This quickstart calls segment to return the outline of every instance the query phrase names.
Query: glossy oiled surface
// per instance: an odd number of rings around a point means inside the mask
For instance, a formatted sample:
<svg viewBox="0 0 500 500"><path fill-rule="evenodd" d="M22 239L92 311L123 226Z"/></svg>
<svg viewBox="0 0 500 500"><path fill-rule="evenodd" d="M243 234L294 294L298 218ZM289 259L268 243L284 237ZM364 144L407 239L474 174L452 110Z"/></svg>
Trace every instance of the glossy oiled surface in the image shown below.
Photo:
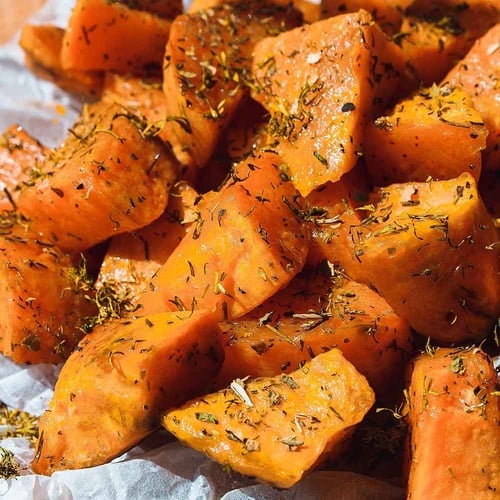
<svg viewBox="0 0 500 500"><path fill-rule="evenodd" d="M0 44L7 42L15 33L25 21L29 17L46 2L43 0L17 0L14 2L7 0L0 0L0 17L3 21L3 26L0 32Z"/></svg>

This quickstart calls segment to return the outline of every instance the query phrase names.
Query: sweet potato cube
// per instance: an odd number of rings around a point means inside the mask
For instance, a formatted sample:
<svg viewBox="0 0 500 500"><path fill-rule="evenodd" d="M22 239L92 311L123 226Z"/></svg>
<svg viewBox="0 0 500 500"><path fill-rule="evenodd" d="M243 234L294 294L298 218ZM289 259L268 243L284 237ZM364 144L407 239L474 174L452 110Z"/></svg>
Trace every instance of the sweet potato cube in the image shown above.
<svg viewBox="0 0 500 500"><path fill-rule="evenodd" d="M260 0L249 2L231 2L177 17L172 25L165 55L163 87L167 96L167 114L170 120L160 133L160 137L172 144L177 157L183 164L203 168L214 151L221 134L232 118L246 90L245 84L251 65L251 52L256 42L272 33L277 33L300 23L302 15L289 5L282 7Z"/></svg>
<svg viewBox="0 0 500 500"><path fill-rule="evenodd" d="M296 370L316 355L336 347L340 349L344 355L369 382L379 400L392 401L401 393L402 385L398 388L397 380L402 380L403 370L413 350L412 336L408 323L394 312L385 300L367 286L345 279L338 273L331 277L326 277L321 274L313 275L309 272L295 278L288 286L274 295L263 304L241 318L220 323L222 334L221 340L225 353L224 365L216 379L217 388L226 387L235 378L273 376Z"/></svg>
<svg viewBox="0 0 500 500"><path fill-rule="evenodd" d="M161 142L143 135L139 118L116 104L99 102L84 107L80 120L72 129L65 143L51 154L50 175L40 178L34 185L23 190L17 199L17 210L28 219L32 231L37 233L43 241L54 241L63 251L77 253L89 248L111 236L147 225L162 214L167 204L169 191L177 176L177 165Z"/></svg>
<svg viewBox="0 0 500 500"><path fill-rule="evenodd" d="M308 226L300 217L302 200L290 181L283 175L278 166L279 159L275 153L261 153L242 162L235 168L220 191L208 193L198 205L199 216L179 245L158 272L152 283L156 290L140 299L145 311L150 312L150 308L206 309L213 310L219 319L226 319L243 315L261 303L290 281L303 268L309 246Z"/></svg>
<svg viewBox="0 0 500 500"><path fill-rule="evenodd" d="M496 249L497 233L490 216L478 193L475 180L466 172L458 178L446 181L396 184L376 190L373 194L367 216L359 225L352 226L345 242L350 250L350 258L340 263L350 277L375 287L397 313L406 318L416 331L439 342L469 342L487 337L499 313L498 249Z"/></svg>
<svg viewBox="0 0 500 500"><path fill-rule="evenodd" d="M96 314L96 308L91 299L92 292L79 281L78 264L55 247L32 238L26 238L23 231L16 230L15 225L13 229L3 235L0 241L0 299L2 305L0 309L0 352L19 363L61 363L67 358L84 334L83 326L87 316ZM7 223L5 213L2 217L2 223Z"/></svg>
<svg viewBox="0 0 500 500"><path fill-rule="evenodd" d="M474 107L470 97L461 88L441 87L434 87L422 90L416 95L400 102L395 108L392 114L380 117L368 126L365 132L365 162L373 183L378 186L385 186L393 183L415 181L426 181L429 177L439 180L454 178L467 171L478 182L481 170L481 155L486 146L486 138L488 134L481 115Z"/></svg>
<svg viewBox="0 0 500 500"><path fill-rule="evenodd" d="M500 21L500 11L498 1L484 0L469 0L465 2L458 0L437 1L433 0L414 0L407 7L403 20L400 33L396 34L395 38L401 46L408 59L410 65L423 86L429 86L440 81L459 59L465 55L477 38L481 36L491 27Z"/></svg>
<svg viewBox="0 0 500 500"><path fill-rule="evenodd" d="M178 313L161 313L146 317L140 317L131 321L117 321L97 328L85 338L63 366L48 409L39 420L40 435L32 467L37 473L50 474L58 470L83 468L105 463L133 446L161 425L161 415L168 409L179 405L203 392L205 384L216 374L222 361L222 351L218 343L218 327L212 315L207 313L184 314Z"/></svg>
<svg viewBox="0 0 500 500"><path fill-rule="evenodd" d="M487 139L487 148L484 154L483 167L490 170L500 170L500 102L498 90L498 82L500 78L500 51L498 47L500 36L500 24L497 24L480 38L476 42L464 58L445 76L444 81L451 85L461 85L470 94L474 106L481 114L489 133Z"/></svg>
<svg viewBox="0 0 500 500"><path fill-rule="evenodd" d="M161 69L165 45L169 36L170 22L147 12L132 9L122 3L105 0L77 0L71 15L64 35L61 58L63 68L77 70L108 70L123 73L146 74L157 72Z"/></svg>
<svg viewBox="0 0 500 500"><path fill-rule="evenodd" d="M400 32L394 36L407 58L408 64L421 86L429 86L440 81L453 66L467 51L470 44L467 40L459 36L457 31L450 29L431 19L409 16L405 16L402 23Z"/></svg>
<svg viewBox="0 0 500 500"><path fill-rule="evenodd" d="M497 374L490 359L478 347L467 349L443 349L419 355L412 363L408 389L408 409L409 439L407 452L409 464L408 498L412 500L453 498L496 499L500 490L500 399L495 391L497 386Z"/></svg>
<svg viewBox="0 0 500 500"><path fill-rule="evenodd" d="M366 11L342 15L291 30L276 37L262 40L254 49L252 96L270 112L269 132L276 143L272 145L282 157L299 192L305 196L315 188L329 181L336 181L354 166L362 152L362 134L364 126L373 116L388 105L399 83L404 62L400 49L386 37Z"/></svg>
<svg viewBox="0 0 500 500"><path fill-rule="evenodd" d="M54 82L60 87L69 92L80 94L88 98L94 98L99 96L101 92L104 76L101 71L84 71L76 69L63 69L61 59L63 40L65 32L63 28L51 25L35 25L25 24L21 31L19 43L25 54L25 62L27 67L38 76Z"/></svg>
<svg viewBox="0 0 500 500"><path fill-rule="evenodd" d="M234 470L281 488L289 488L323 461L339 454L356 425L361 421L374 402L374 394L366 381L342 355L338 349L333 349L320 355L289 375L260 378L248 381L235 380L228 389L193 400L181 408L168 412L164 418L163 425L179 439L195 449L205 453L218 462Z"/></svg>

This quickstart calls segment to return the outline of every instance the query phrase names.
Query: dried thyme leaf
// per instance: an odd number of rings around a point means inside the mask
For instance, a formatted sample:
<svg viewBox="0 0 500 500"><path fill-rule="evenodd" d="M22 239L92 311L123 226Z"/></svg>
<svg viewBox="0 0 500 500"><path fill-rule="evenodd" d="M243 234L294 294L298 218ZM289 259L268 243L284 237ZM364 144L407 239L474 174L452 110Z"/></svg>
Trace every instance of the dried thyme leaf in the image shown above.
<svg viewBox="0 0 500 500"><path fill-rule="evenodd" d="M7 480L15 477L19 475L19 469L20 467L14 457L14 454L10 451L0 446L0 478Z"/></svg>
<svg viewBox="0 0 500 500"><path fill-rule="evenodd" d="M288 446L291 451L304 444L304 441L299 440L296 436L291 436L289 437L281 440L282 443Z"/></svg>
<svg viewBox="0 0 500 500"><path fill-rule="evenodd" d="M449 370L453 373L460 375L464 374L466 370L465 364L463 358L459 356L453 356L452 361L449 366Z"/></svg>
<svg viewBox="0 0 500 500"><path fill-rule="evenodd" d="M248 394L245 389L245 379L236 379L230 383L230 388L248 407L253 407L253 404Z"/></svg>
<svg viewBox="0 0 500 500"><path fill-rule="evenodd" d="M38 436L38 421L37 417L27 412L17 409L10 409L2 404L0 407L0 425L8 426L8 430L2 432L2 438L13 437L22 437L28 439L33 444L36 440Z"/></svg>
<svg viewBox="0 0 500 500"><path fill-rule="evenodd" d="M284 374L281 377L281 381L286 384L292 389L297 389L299 386L291 376Z"/></svg>
<svg viewBox="0 0 500 500"><path fill-rule="evenodd" d="M196 412L195 415L196 419L203 422L207 422L211 423L218 424L218 420L217 419L213 414L209 413L200 412Z"/></svg>

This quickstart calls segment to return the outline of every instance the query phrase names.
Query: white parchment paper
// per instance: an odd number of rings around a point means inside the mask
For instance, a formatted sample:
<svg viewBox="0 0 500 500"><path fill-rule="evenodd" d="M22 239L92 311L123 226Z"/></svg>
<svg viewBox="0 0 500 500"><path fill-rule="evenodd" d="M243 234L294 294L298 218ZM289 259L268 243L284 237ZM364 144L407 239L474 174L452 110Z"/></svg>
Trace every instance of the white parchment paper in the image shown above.
<svg viewBox="0 0 500 500"><path fill-rule="evenodd" d="M33 455L33 450L25 439L19 438L0 439L0 446L12 451L22 467L21 475L15 479L0 480L0 499L25 500L66 500L91 499L95 500L212 499L236 500L251 499L273 500L278 499L294 499L383 500L402 499L406 496L401 489L363 476L346 472L315 472L290 490L281 491L237 475L227 475L220 466L201 454L172 441L165 432L157 432L123 456L106 465L89 469L58 472L49 477L33 474L29 468ZM18 47L18 35L12 41L0 48L0 131L14 123L21 124L28 132L48 146L57 146L66 135L67 128L77 119L81 104L48 82L39 80L24 68L22 51ZM59 368L50 365L20 366L0 355L0 401L13 408L18 408L39 416L45 409L52 395ZM50 23L65 27L74 0L49 0L43 9L35 14L30 21L34 23Z"/></svg>

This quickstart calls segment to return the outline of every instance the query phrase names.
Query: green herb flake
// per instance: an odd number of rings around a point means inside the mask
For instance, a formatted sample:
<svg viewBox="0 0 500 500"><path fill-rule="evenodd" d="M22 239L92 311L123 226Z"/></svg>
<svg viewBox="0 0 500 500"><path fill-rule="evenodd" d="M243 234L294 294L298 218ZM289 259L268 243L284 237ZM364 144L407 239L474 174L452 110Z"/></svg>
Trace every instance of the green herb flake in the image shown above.
<svg viewBox="0 0 500 500"><path fill-rule="evenodd" d="M213 414L204 412L196 412L195 415L196 419L202 422L206 422L216 424L218 424L218 420Z"/></svg>
<svg viewBox="0 0 500 500"><path fill-rule="evenodd" d="M35 442L38 436L38 421L37 417L27 412L17 409L10 409L1 403L0 408L0 426L6 426L8 430L2 431L1 436L2 438L13 437L22 437L29 440L32 444Z"/></svg>
<svg viewBox="0 0 500 500"><path fill-rule="evenodd" d="M12 452L0 446L0 478L7 480L16 477L19 473L19 465L15 459Z"/></svg>
<svg viewBox="0 0 500 500"><path fill-rule="evenodd" d="M281 381L287 385L292 389L297 389L299 386L291 376L284 374L281 377Z"/></svg>
<svg viewBox="0 0 500 500"><path fill-rule="evenodd" d="M466 370L465 364L463 358L459 356L453 356L452 361L449 366L449 370L453 373L460 375L464 374Z"/></svg>

